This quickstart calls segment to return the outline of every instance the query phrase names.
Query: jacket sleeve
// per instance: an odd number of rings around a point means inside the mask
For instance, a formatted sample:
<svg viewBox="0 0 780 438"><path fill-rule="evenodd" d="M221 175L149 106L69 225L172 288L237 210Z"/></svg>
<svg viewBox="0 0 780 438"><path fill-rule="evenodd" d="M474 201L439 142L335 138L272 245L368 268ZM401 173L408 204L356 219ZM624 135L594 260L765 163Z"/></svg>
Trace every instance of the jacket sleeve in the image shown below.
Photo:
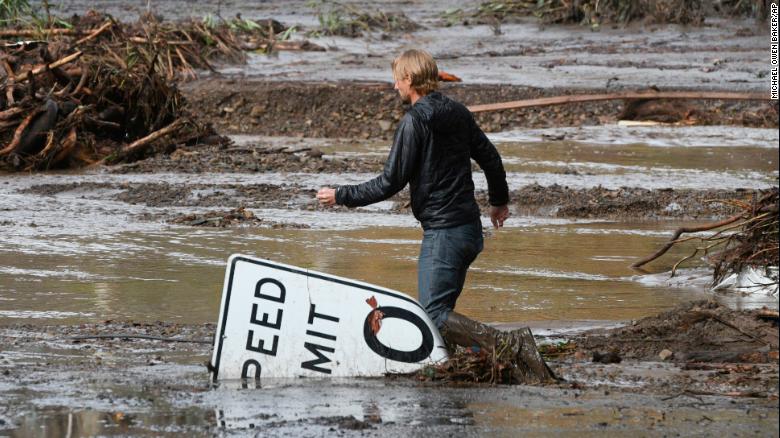
<svg viewBox="0 0 780 438"><path fill-rule="evenodd" d="M418 164L423 133L421 125L413 120L412 116L407 114L400 123L395 133L394 141L383 171L379 176L360 184L339 186L336 191L336 203L350 207L364 206L387 199L403 189L411 178Z"/></svg>
<svg viewBox="0 0 780 438"><path fill-rule="evenodd" d="M501 158L496 148L479 127L471 115L470 119L471 129L471 137L470 150L471 156L485 173L488 185L488 193L489 203L493 206L500 206L508 204L509 200L508 186L506 179L506 175Z"/></svg>

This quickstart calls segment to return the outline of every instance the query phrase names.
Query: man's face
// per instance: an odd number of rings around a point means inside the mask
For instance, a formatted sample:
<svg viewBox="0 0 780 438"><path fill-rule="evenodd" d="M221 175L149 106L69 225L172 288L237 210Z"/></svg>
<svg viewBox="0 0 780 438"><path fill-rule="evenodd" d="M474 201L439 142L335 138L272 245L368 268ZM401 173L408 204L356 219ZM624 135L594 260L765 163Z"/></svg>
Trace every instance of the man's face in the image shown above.
<svg viewBox="0 0 780 438"><path fill-rule="evenodd" d="M411 90L411 79L407 77L402 79L396 79L395 82L394 89L398 90L400 98L405 105L411 103L411 98L410 94Z"/></svg>

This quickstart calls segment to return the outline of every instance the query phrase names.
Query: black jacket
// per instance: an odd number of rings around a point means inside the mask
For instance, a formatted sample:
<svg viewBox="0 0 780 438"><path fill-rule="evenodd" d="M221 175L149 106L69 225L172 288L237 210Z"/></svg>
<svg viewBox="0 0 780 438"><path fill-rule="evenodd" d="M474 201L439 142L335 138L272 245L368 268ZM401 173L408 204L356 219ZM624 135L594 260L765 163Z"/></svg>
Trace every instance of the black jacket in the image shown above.
<svg viewBox="0 0 780 438"><path fill-rule="evenodd" d="M393 145L382 174L362 184L339 186L336 192L336 203L350 207L363 206L387 199L401 190L409 183L413 213L425 229L447 228L467 223L479 218L480 212L475 200L470 159L474 159L485 172L488 184L490 204L495 206L506 205L509 199L505 173L501 159L495 147L477 125L471 113L461 104L437 92L433 92L420 98L402 119L395 133Z"/></svg>

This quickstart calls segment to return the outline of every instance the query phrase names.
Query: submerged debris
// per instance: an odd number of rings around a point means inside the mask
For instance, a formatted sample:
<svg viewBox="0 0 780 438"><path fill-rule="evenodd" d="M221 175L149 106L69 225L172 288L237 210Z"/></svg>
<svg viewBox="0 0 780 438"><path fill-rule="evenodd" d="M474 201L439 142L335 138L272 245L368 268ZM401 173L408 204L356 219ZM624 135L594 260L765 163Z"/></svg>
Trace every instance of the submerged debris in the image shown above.
<svg viewBox="0 0 780 438"><path fill-rule="evenodd" d="M259 218L252 212L244 207L240 207L226 212L215 211L199 214L192 214L179 216L169 221L170 223L183 225L213 227L223 228L240 225L245 226L263 226L275 228L294 228L298 229L309 228L309 225L301 224L272 222Z"/></svg>
<svg viewBox="0 0 780 438"><path fill-rule="evenodd" d="M210 212L203 214L193 214L180 216L170 221L171 223L194 226L220 227L221 228L240 223L259 223L263 221L261 218L257 218L251 211L247 210L243 206L226 212Z"/></svg>

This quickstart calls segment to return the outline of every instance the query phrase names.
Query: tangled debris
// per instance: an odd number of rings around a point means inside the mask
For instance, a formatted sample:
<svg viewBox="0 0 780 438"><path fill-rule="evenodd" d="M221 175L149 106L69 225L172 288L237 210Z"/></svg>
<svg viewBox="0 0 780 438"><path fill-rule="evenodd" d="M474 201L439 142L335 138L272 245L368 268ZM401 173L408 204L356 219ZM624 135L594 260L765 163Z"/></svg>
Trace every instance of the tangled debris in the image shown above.
<svg viewBox="0 0 780 438"><path fill-rule="evenodd" d="M251 211L247 210L243 207L236 208L227 212L210 212L203 214L193 214L180 216L172 220L170 223L194 226L200 226L217 227L222 228L239 223L245 223L262 222L262 219L256 217Z"/></svg>
<svg viewBox="0 0 780 438"><path fill-rule="evenodd" d="M315 8L320 26L309 34L320 36L324 35L341 36L353 38L362 36L364 32L375 30L386 32L409 32L419 29L420 25L414 22L401 12L367 11L361 10L351 5L329 0L318 0L310 4Z"/></svg>
<svg viewBox="0 0 780 438"><path fill-rule="evenodd" d="M675 244L690 241L698 242L692 253L675 264L672 273L684 262L700 254L707 257L714 267L714 283L720 283L727 275L739 274L747 267L766 271L778 267L778 238L780 225L778 219L778 188L775 187L761 192L748 200L735 200L721 201L739 209L738 213L721 221L694 227L679 228L668 242L654 254L636 262L631 266L638 268L663 255ZM720 229L710 236L701 237L697 236L681 237L682 234L708 231ZM763 286L777 285L778 280L775 276L772 283Z"/></svg>
<svg viewBox="0 0 780 438"><path fill-rule="evenodd" d="M739 223L737 232L721 239L724 243L722 251L715 256L714 280L716 283L722 281L729 274L742 272L746 267L762 268L777 267L780 262L778 248L780 225L778 219L778 188L774 187L752 204L742 203L738 205L743 208L742 222ZM713 241L717 237L713 236L708 241Z"/></svg>
<svg viewBox="0 0 780 438"><path fill-rule="evenodd" d="M162 22L151 15L144 16L135 23L123 24L106 15L91 12L83 16L75 16L68 22L56 21L68 27L0 29L0 39L7 42L0 46L0 142L0 167L15 170L39 170L133 161L163 150L171 151L178 145L225 142L209 125L201 123L191 115L175 83L177 79L195 78L198 70L214 70L213 62L244 63L247 50L325 50L305 41L288 41L292 31L274 20L254 21L237 17L231 21L208 20L179 22ZM29 41L15 42L20 39L33 39Z"/></svg>
<svg viewBox="0 0 780 438"><path fill-rule="evenodd" d="M704 2L700 0L582 0L542 0L538 1L516 0L491 0L480 4L475 10L466 12L460 9L445 12L444 17L447 23L452 24L459 21L467 22L471 19L479 23L487 23L497 26L497 33L500 33L500 23L505 22L517 17L535 16L544 24L561 23L577 23L591 26L595 31L604 23L615 23L624 24L634 21L702 25L708 15L730 16L745 16L766 19L768 14L767 2L762 1L752 2L733 0L727 0L716 2Z"/></svg>
<svg viewBox="0 0 780 438"><path fill-rule="evenodd" d="M210 125L201 124L189 114L179 90L163 73L165 62L160 50L153 44L131 43L109 19L86 37L74 41L62 39L5 44L0 49L0 62L3 68L0 76L0 140L5 146L0 149L0 166L14 170L42 170L60 167L79 167L96 163L112 163L136 159L145 155L157 146L165 147L174 144L194 144L210 137L212 141L219 141ZM107 41L98 39L96 35L107 32L115 36Z"/></svg>
<svg viewBox="0 0 780 438"><path fill-rule="evenodd" d="M512 371L513 365L511 358L500 356L494 357L485 350L473 350L460 347L456 347L447 361L440 364L426 366L415 374L417 379L423 381L432 381L474 383L509 384L522 383L517 381Z"/></svg>
<svg viewBox="0 0 780 438"><path fill-rule="evenodd" d="M302 224L281 223L268 221L258 217L243 206L226 212L222 211L215 211L199 214L193 214L178 216L169 222L176 224L192 226L199 226L223 228L234 226L265 226L275 228L310 228L306 225Z"/></svg>

